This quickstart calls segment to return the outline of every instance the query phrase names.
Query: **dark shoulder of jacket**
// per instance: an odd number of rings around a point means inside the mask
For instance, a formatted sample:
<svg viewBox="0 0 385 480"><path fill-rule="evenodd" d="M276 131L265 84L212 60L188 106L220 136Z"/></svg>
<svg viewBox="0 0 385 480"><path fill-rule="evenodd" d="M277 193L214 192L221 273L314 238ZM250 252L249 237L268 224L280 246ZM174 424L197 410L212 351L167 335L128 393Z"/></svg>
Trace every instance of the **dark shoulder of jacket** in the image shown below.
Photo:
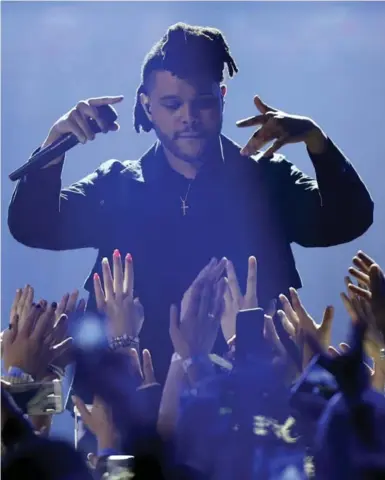
<svg viewBox="0 0 385 480"><path fill-rule="evenodd" d="M122 161L111 159L101 164L91 176L94 177L93 180L97 179L101 188L106 187L122 185L126 185L132 181L133 183L140 182L144 182L140 160L132 160Z"/></svg>
<svg viewBox="0 0 385 480"><path fill-rule="evenodd" d="M142 175L141 164L140 160L132 160L120 161L115 159L111 159L104 162L98 167L96 171L99 177L103 177L110 176L116 179L121 175L128 179L132 178L134 180L142 180L143 176Z"/></svg>
<svg viewBox="0 0 385 480"><path fill-rule="evenodd" d="M129 202L133 194L135 197L138 188L144 183L141 164L141 160L131 160L121 161L113 159L102 163L96 171L99 185L99 197L103 200L104 208L114 208L118 205L125 205Z"/></svg>

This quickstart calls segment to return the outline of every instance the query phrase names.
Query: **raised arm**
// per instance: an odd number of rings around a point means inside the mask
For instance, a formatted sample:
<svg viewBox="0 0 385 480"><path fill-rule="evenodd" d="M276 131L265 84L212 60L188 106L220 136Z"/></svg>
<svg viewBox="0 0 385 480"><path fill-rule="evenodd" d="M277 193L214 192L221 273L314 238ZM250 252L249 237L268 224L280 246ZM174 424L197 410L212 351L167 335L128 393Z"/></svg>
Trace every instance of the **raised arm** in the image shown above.
<svg viewBox="0 0 385 480"><path fill-rule="evenodd" d="M260 126L241 150L241 154L249 156L258 153L260 163L267 167L269 183L278 187L274 191L288 236L288 240L309 247L320 247L341 244L352 240L363 234L373 222L373 202L367 189L359 176L349 161L317 124L310 118L287 113L267 105L257 95L253 100L260 114L237 122L238 127ZM308 153L316 172L316 180L309 177L281 157L273 157L274 153L288 143L302 143L306 145ZM258 152L263 146L272 142L271 146L262 154Z"/></svg>
<svg viewBox="0 0 385 480"><path fill-rule="evenodd" d="M122 166L120 162L112 160L102 164L98 169L86 177L67 188L62 189L60 176L62 165L57 165L27 176L18 183L9 206L8 223L11 234L19 242L30 247L52 250L66 250L91 247L98 248L98 240L103 229L106 216L103 195L106 184L121 170Z"/></svg>
<svg viewBox="0 0 385 480"><path fill-rule="evenodd" d="M68 188L62 190L61 175L65 155L55 159L47 166L39 171L27 175L18 182L9 207L8 222L11 233L16 240L28 246L53 250L63 250L87 247L94 247L102 227L102 208L101 187L120 162L108 162L91 174ZM43 148L50 145L64 134L71 133L83 144L94 139L95 135L87 122L87 118L93 118L104 133L118 130L119 126L116 122L108 127L98 113L97 106L113 104L121 101L123 97L102 97L79 102L76 106L56 121L43 144Z"/></svg>
<svg viewBox="0 0 385 480"><path fill-rule="evenodd" d="M280 179L278 195L289 240L306 247L325 247L349 242L361 236L372 225L374 205L368 190L350 162L334 144L329 138L325 151L319 154L308 153L316 170L316 181L306 175L285 159L275 164Z"/></svg>

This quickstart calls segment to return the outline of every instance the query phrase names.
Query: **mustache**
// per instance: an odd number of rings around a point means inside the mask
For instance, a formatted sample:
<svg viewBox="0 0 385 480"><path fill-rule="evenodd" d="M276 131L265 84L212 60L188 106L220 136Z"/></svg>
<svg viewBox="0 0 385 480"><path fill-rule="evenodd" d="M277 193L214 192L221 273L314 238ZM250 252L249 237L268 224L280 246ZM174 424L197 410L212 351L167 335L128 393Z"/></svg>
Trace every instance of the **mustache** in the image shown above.
<svg viewBox="0 0 385 480"><path fill-rule="evenodd" d="M182 136L190 136L188 135L195 136L200 136L204 137L205 135L203 131L199 129L188 129L180 132L175 132L177 133L173 136L176 138L178 138Z"/></svg>

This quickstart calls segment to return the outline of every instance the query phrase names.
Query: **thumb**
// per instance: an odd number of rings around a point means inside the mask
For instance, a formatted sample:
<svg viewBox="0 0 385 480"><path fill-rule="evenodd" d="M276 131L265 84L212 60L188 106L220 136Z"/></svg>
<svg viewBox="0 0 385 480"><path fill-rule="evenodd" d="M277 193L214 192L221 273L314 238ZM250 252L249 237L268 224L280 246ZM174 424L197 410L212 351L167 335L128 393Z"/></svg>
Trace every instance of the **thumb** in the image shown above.
<svg viewBox="0 0 385 480"><path fill-rule="evenodd" d="M134 299L134 306L135 304L137 314L141 317L144 316L144 308L140 301L140 300L138 297Z"/></svg>
<svg viewBox="0 0 385 480"><path fill-rule="evenodd" d="M254 98L254 103L257 109L263 114L265 114L270 111L276 111L276 109L272 107L271 107L262 101L260 97L257 94Z"/></svg>
<svg viewBox="0 0 385 480"><path fill-rule="evenodd" d="M179 327L178 309L176 305L174 303L170 308L170 324L169 329L171 337L172 335Z"/></svg>
<svg viewBox="0 0 385 480"><path fill-rule="evenodd" d="M143 363L143 368L144 384L147 385L151 384L156 383L156 380L153 367L152 358L149 350L145 349L142 353Z"/></svg>
<svg viewBox="0 0 385 480"><path fill-rule="evenodd" d="M330 336L332 324L334 316L334 307L332 306L327 306L324 312L320 328L323 332L323 333L327 333Z"/></svg>
<svg viewBox="0 0 385 480"><path fill-rule="evenodd" d="M136 349L134 348L130 348L129 352L130 362L130 373L131 377L140 383L142 382L143 378L143 373L138 353Z"/></svg>

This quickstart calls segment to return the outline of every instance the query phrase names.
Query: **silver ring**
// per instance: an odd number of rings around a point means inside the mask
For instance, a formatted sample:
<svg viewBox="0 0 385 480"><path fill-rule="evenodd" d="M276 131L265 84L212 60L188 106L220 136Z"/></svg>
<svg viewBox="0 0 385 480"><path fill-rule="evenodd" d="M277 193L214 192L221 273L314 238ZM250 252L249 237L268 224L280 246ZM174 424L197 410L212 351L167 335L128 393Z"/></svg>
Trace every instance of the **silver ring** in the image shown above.
<svg viewBox="0 0 385 480"><path fill-rule="evenodd" d="M380 351L380 358L381 360L385 360L385 348L381 348Z"/></svg>

